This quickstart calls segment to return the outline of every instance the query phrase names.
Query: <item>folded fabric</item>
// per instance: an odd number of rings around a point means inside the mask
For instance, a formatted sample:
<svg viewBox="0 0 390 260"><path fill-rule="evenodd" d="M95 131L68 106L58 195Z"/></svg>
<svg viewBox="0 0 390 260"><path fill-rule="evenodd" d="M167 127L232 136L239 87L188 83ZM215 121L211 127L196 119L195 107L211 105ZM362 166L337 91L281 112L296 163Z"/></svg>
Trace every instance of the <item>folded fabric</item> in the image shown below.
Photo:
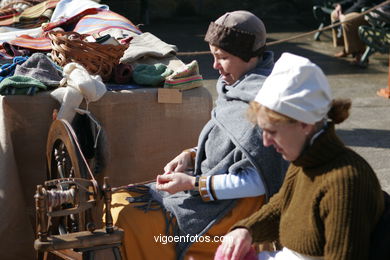
<svg viewBox="0 0 390 260"><path fill-rule="evenodd" d="M198 87L203 86L203 79L201 75L199 73L199 69L198 62L195 60L190 63L186 65L181 69L168 76L165 80L164 84L164 88L172 88L184 90L190 89Z"/></svg>
<svg viewBox="0 0 390 260"><path fill-rule="evenodd" d="M175 56L171 56L162 58L157 58L149 56L147 56L130 63L133 67L134 67L138 65L139 64L145 64L152 65L157 63L161 63L167 66L174 71L177 71L182 69L185 65L182 61Z"/></svg>
<svg viewBox="0 0 390 260"><path fill-rule="evenodd" d="M87 103L94 102L98 100L106 93L106 89L105 85L102 81L102 78L98 75L90 75L88 71L81 65L75 62L71 62L66 65L63 70L63 75L64 77L61 83L65 83L66 81L67 86L74 88L79 90L86 100Z"/></svg>
<svg viewBox="0 0 390 260"><path fill-rule="evenodd" d="M89 14L82 17L77 23L73 30L81 34L88 34L99 33L106 30L114 28L116 29L120 29L123 31L131 32L135 33L136 36L142 33L136 25L135 25L129 20L125 17L117 13L107 10L100 10L95 14Z"/></svg>
<svg viewBox="0 0 390 260"><path fill-rule="evenodd" d="M12 63L8 63L4 64L0 67L0 82L7 77L13 76L17 65L23 63L29 58L27 57L18 56L13 58Z"/></svg>
<svg viewBox="0 0 390 260"><path fill-rule="evenodd" d="M13 8L1 8L0 11L0 20L2 20L10 18L15 16L19 14L20 13L17 9Z"/></svg>
<svg viewBox="0 0 390 260"><path fill-rule="evenodd" d="M4 0L0 1L0 8L8 8L10 7L15 8L19 10L28 7L43 1L44 0Z"/></svg>
<svg viewBox="0 0 390 260"><path fill-rule="evenodd" d="M32 28L39 27L42 23L50 21L53 11L59 1L60 0L48 0L27 8L19 14L11 17L7 19L0 20L0 26L11 26L19 28Z"/></svg>
<svg viewBox="0 0 390 260"><path fill-rule="evenodd" d="M81 13L77 13L70 17L63 18L53 22L51 22L42 26L44 31L48 31L58 27L64 28L66 32L67 31L73 31L77 32L81 34L89 34L98 33L109 29L114 28L120 29L124 31L133 32L136 34L141 34L142 32L129 20L123 16L111 11L97 8L90 8L85 10L84 9Z"/></svg>
<svg viewBox="0 0 390 260"><path fill-rule="evenodd" d="M37 50L40 51L50 51L51 49L51 42L49 38L43 37L32 37L28 35L20 35L13 40L6 42L3 43L3 47L8 44L14 48L12 49L16 49L20 51L24 50L27 51ZM12 55L12 52L7 54Z"/></svg>
<svg viewBox="0 0 390 260"><path fill-rule="evenodd" d="M0 47L0 64L8 63L8 62L12 60L13 57L7 54L7 53L4 48L2 48L1 44Z"/></svg>
<svg viewBox="0 0 390 260"><path fill-rule="evenodd" d="M134 36L128 48L125 52L123 56L120 61L122 63L130 63L135 61L145 56L151 56L160 58L175 55L178 50L176 46L168 44L164 42L157 37L150 33L146 32L139 35Z"/></svg>
<svg viewBox="0 0 390 260"><path fill-rule="evenodd" d="M6 0L2 0L4 1L0 1L0 18L1 20L15 16L19 14L26 9L34 5L33 1L15 0L8 1Z"/></svg>
<svg viewBox="0 0 390 260"><path fill-rule="evenodd" d="M4 79L4 80L0 82L0 94L3 95L33 95L37 92L41 90L46 90L47 88L44 84L37 80L33 78L25 76L21 76L19 75L17 76L12 76Z"/></svg>
<svg viewBox="0 0 390 260"><path fill-rule="evenodd" d="M21 75L28 76L34 78L38 80L47 86L54 87L58 87L62 78L62 71L59 71L52 61L43 53L34 53L31 57L26 60L22 65L17 65L15 70L14 75Z"/></svg>
<svg viewBox="0 0 390 260"><path fill-rule="evenodd" d="M4 42L2 45L2 46L6 52L8 54L13 57L18 56L30 56L32 51L30 49L22 48L21 47L12 45L7 42Z"/></svg>
<svg viewBox="0 0 390 260"><path fill-rule="evenodd" d="M139 34L142 32L136 33L132 31L131 31L118 28L110 28L102 30L97 34L100 36L109 35L113 37L118 40L120 44L125 45L129 45L134 36Z"/></svg>
<svg viewBox="0 0 390 260"><path fill-rule="evenodd" d="M124 17L111 11L93 8L85 10L81 13L65 19L61 19L55 22L42 25L42 29L44 32L55 29L61 29L62 27L69 31L69 30L77 32L81 34L88 34L99 33L113 29L120 31L120 35L131 36L143 33L130 21ZM26 34L24 34L2 44L8 44L17 50L26 49L28 50L51 51L51 42L49 38L45 37L32 37ZM12 51L9 51L8 55L13 56Z"/></svg>
<svg viewBox="0 0 390 260"><path fill-rule="evenodd" d="M84 11L91 8L97 8L102 9L109 10L109 6L107 5L100 4L95 1L85 0L82 1L78 0L61 0L57 5L52 15L50 22L54 22L65 18L65 19L71 17Z"/></svg>
<svg viewBox="0 0 390 260"><path fill-rule="evenodd" d="M164 81L166 77L173 73L174 72L165 65L160 63L156 63L158 64L150 65L144 64L140 64L136 66L133 72L133 79L137 84L144 85L155 86L159 85Z"/></svg>
<svg viewBox="0 0 390 260"><path fill-rule="evenodd" d="M43 33L43 32L42 28L23 29L10 27L0 27L0 43L9 41L13 40L19 36L20 35L26 34L32 37L36 37Z"/></svg>

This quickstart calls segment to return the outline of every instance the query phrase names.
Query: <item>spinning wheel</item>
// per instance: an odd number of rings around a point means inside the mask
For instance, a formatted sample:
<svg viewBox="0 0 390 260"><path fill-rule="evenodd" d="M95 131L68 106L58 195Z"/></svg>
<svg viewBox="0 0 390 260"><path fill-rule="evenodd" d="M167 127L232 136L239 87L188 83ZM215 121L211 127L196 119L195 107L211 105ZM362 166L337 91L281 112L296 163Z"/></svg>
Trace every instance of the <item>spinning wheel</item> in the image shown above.
<svg viewBox="0 0 390 260"><path fill-rule="evenodd" d="M92 258L95 250L105 248L112 248L116 259L120 259L119 247L123 236L123 231L113 227L110 210L111 198L111 189L107 182L109 178L105 178L103 187L99 187L83 154L75 133L71 125L65 120L55 120L50 127L47 142L47 152L48 180L42 185L38 185L35 197L37 217L37 238L34 247L39 251L38 258L46 259L49 252L66 259ZM104 197L106 219L105 228L96 230L93 217L92 210L97 204Z"/></svg>

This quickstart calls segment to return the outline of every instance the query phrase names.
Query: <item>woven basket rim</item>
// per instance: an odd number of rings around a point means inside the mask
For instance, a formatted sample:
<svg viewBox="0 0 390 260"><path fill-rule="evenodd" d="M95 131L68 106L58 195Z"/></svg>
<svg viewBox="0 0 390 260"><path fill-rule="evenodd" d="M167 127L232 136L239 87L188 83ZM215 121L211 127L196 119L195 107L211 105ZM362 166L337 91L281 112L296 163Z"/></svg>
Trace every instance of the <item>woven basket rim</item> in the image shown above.
<svg viewBox="0 0 390 260"><path fill-rule="evenodd" d="M94 42L90 42L83 40L89 35L85 34L80 34L73 31L69 32L61 31L51 31L47 33L51 41L52 51L52 58L58 65L63 66L71 62L76 62L84 66L91 75L100 75L105 82L111 78L113 67L118 64L120 59L123 55L124 51L127 49L128 45L122 45L102 44Z"/></svg>

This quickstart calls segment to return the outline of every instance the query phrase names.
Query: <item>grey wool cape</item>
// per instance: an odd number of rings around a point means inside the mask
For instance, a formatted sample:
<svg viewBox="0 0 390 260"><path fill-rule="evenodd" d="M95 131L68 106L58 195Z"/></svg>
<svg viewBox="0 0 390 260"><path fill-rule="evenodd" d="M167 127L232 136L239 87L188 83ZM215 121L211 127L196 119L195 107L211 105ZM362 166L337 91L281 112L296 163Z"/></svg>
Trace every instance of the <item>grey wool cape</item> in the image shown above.
<svg viewBox="0 0 390 260"><path fill-rule="evenodd" d="M231 173L239 174L240 170L250 167L254 167L260 175L266 189L267 199L277 192L282 183L287 166L287 162L271 147L267 148L263 146L261 130L246 118L246 114L249 102L254 100L255 96L273 67L273 52L265 52L262 60L255 68L244 75L234 84L228 87L220 77L217 83L218 96L215 107L212 111L212 117L202 130L198 142L198 150L195 162L195 175L208 176ZM219 220L225 216L235 205L236 199L204 202L201 197L189 192L180 192L172 195L155 191L152 184L153 197L160 202L166 211L177 219L177 227L174 235L203 235ZM177 258L182 260L191 243L190 241L177 243Z"/></svg>

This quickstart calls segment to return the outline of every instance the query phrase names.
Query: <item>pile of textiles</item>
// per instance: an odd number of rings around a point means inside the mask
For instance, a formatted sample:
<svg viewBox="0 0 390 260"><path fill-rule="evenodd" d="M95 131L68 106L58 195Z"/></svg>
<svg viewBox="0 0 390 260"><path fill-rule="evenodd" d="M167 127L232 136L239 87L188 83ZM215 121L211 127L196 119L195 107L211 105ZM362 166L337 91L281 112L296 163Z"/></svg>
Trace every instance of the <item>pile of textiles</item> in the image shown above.
<svg viewBox="0 0 390 260"><path fill-rule="evenodd" d="M147 86L182 89L183 90L195 87L202 86L202 77L199 73L198 63L194 61L186 65L176 57L177 47L166 43L151 33L143 32L127 18L110 10L109 6L90 0L0 0L0 87L2 81L6 79L7 86L0 91L0 95L19 94L27 94L32 95L41 90L51 90L60 86L67 87L66 80L62 85L56 84L48 85L46 81L41 82L45 87L34 88L30 92L26 82L26 91L20 91L20 87L24 81L33 82L25 79L12 89L12 84L15 71L26 61L34 60L28 64L51 64L64 79L63 67L70 63L77 63L84 68L92 76L101 76L98 80L104 82L108 89L124 89L136 86ZM38 79L34 73L21 76ZM112 57L107 54L112 52L117 53L117 57ZM79 55L88 54L88 59ZM105 66L107 61L110 61L109 67ZM74 51L67 52L70 49ZM38 53L42 55L33 55Z"/></svg>

